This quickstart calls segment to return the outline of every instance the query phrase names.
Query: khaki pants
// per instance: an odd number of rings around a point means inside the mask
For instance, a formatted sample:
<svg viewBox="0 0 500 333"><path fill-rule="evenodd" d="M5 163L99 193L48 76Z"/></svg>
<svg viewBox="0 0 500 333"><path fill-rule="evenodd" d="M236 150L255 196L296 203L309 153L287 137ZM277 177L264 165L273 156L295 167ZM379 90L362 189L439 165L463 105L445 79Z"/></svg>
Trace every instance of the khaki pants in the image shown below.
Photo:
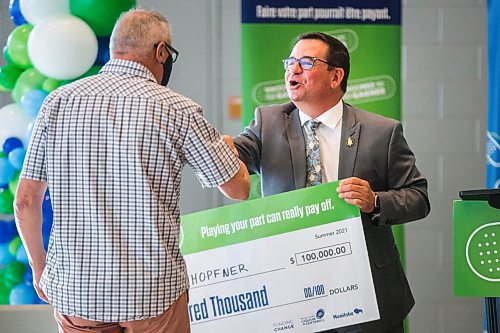
<svg viewBox="0 0 500 333"><path fill-rule="evenodd" d="M59 333L74 333L89 332L112 333L117 333L121 332L134 333L190 333L190 328L187 302L187 292L185 292L162 314L156 317L140 320L112 323L92 321L76 317L68 316L61 314L56 310L54 311L56 320L59 328Z"/></svg>

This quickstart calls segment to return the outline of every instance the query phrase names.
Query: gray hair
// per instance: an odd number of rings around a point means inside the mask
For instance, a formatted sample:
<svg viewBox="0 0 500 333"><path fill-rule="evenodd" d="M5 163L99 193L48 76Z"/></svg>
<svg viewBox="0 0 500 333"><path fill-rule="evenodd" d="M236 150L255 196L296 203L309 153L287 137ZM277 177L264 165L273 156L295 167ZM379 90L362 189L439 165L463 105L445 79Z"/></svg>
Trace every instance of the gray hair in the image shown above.
<svg viewBox="0 0 500 333"><path fill-rule="evenodd" d="M121 14L114 27L110 40L110 53L127 53L139 56L145 56L154 48L154 44L164 40L170 45L172 37L170 25L165 17L156 12L138 9L133 9Z"/></svg>

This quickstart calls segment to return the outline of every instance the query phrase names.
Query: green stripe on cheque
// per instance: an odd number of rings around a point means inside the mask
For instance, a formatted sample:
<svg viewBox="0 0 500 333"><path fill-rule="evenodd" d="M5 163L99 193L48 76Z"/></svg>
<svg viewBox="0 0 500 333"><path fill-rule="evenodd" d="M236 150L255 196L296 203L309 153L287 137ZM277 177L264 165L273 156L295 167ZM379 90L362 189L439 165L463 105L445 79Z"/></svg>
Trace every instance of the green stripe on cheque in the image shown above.
<svg viewBox="0 0 500 333"><path fill-rule="evenodd" d="M359 209L355 206L347 204L344 200L339 198L336 190L339 181L279 194L255 200L241 202L236 204L185 215L181 219L180 247L183 255L190 254L235 244L290 232L360 216Z"/></svg>

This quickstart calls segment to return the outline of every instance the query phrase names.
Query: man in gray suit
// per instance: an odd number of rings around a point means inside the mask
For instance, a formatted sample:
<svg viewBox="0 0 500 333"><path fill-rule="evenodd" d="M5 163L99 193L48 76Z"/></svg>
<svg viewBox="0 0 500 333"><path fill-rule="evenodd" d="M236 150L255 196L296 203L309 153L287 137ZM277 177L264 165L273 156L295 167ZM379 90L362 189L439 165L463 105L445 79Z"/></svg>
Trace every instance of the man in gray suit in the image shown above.
<svg viewBox="0 0 500 333"><path fill-rule="evenodd" d="M339 40L322 33L307 33L299 36L289 58L284 60L286 88L291 102L256 108L254 121L234 140L240 157L251 173L261 175L263 196L299 189L315 183L323 183L342 179L338 191L339 196L360 209L381 319L348 328L333 330L328 332L396 333L404 331L403 321L413 306L414 299L401 264L391 226L424 218L431 211L427 193L427 182L415 165L415 157L404 138L401 123L397 121L357 109L342 101L346 89L350 66L348 50ZM320 155L315 175L309 166L318 148L318 142ZM319 123L310 135L309 122ZM310 138L315 138L315 143L308 142Z"/></svg>

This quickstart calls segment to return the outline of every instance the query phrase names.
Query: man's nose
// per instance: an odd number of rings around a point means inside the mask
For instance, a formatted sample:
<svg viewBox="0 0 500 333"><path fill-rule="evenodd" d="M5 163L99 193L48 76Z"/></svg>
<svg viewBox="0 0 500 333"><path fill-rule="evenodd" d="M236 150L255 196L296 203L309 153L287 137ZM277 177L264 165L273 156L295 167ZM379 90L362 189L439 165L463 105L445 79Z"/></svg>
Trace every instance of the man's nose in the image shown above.
<svg viewBox="0 0 500 333"><path fill-rule="evenodd" d="M298 61L296 61L293 65L289 66L289 71L294 74L297 73L299 73L303 71L303 70L300 65L300 62Z"/></svg>

